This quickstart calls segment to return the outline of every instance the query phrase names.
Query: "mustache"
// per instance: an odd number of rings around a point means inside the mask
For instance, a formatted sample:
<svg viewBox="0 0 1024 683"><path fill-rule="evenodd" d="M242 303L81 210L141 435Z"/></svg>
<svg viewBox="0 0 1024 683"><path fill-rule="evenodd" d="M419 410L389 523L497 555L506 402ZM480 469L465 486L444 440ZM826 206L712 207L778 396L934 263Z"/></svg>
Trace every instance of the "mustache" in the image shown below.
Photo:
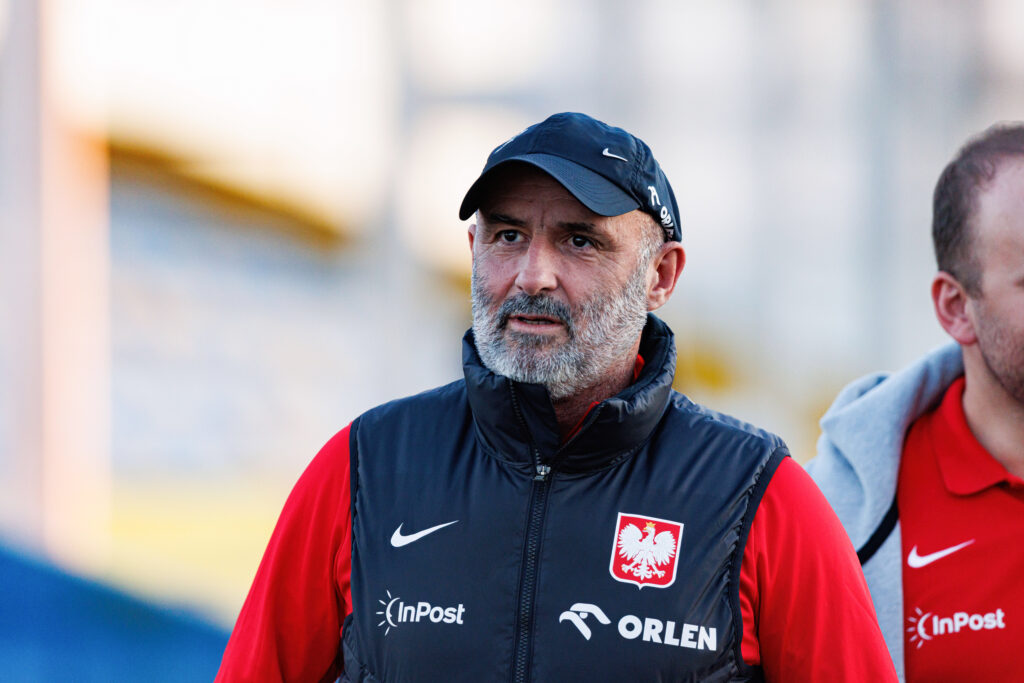
<svg viewBox="0 0 1024 683"><path fill-rule="evenodd" d="M565 304L545 295L528 295L523 292L503 301L498 311L498 321L499 329L504 329L510 317L517 315L531 315L549 317L556 319L565 325L571 336L573 330L571 309Z"/></svg>

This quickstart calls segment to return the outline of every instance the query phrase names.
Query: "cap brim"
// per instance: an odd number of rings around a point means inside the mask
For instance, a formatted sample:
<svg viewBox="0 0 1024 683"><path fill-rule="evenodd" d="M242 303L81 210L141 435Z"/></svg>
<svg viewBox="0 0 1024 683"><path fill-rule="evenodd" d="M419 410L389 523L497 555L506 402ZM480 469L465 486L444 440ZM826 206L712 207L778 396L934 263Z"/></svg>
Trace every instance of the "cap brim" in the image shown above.
<svg viewBox="0 0 1024 683"><path fill-rule="evenodd" d="M581 203L596 214L604 216L617 216L639 208L640 203L609 180L597 173L564 158L548 154L535 153L510 157L485 170L469 189L461 205L459 214L460 220L466 220L479 208L483 193L486 188L486 182L492 175L494 170L512 162L526 163L545 171L561 184Z"/></svg>

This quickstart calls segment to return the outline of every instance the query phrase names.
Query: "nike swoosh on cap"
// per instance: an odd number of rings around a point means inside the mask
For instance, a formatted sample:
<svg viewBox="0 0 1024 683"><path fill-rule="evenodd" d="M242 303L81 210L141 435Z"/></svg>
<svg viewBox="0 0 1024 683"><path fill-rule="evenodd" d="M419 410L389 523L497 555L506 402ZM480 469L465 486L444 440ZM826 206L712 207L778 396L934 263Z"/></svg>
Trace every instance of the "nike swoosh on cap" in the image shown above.
<svg viewBox="0 0 1024 683"><path fill-rule="evenodd" d="M397 527L391 538L391 544L395 547L401 547L414 542L432 533L450 525L457 523L460 520L453 521L441 524L407 535L401 534L402 524Z"/></svg>
<svg viewBox="0 0 1024 683"><path fill-rule="evenodd" d="M915 569L923 567L956 552L973 543L975 539L972 539L951 547L922 556L918 554L918 550L916 544L912 549L907 559L908 566Z"/></svg>
<svg viewBox="0 0 1024 683"><path fill-rule="evenodd" d="M628 159L624 157L610 152L607 147L602 150L602 155L608 157L617 159L628 163Z"/></svg>

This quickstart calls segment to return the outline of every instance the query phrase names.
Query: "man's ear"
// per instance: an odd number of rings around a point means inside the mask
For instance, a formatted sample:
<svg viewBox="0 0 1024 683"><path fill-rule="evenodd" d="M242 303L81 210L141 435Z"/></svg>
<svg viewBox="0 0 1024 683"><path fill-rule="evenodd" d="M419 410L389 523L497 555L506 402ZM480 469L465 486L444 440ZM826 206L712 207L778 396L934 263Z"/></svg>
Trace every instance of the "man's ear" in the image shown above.
<svg viewBox="0 0 1024 683"><path fill-rule="evenodd" d="M957 279L947 272L939 271L932 282L931 292L936 315L940 324L947 333L962 346L976 343L977 339L971 308L972 302L964 287Z"/></svg>
<svg viewBox="0 0 1024 683"><path fill-rule="evenodd" d="M471 223L468 228L468 236L469 246L472 254L475 238L475 234L477 227L475 223Z"/></svg>
<svg viewBox="0 0 1024 683"><path fill-rule="evenodd" d="M648 291L647 298L648 310L652 311L662 306L671 296L685 264L685 251L680 242L676 241L670 241L663 244L654 261L654 274L653 281Z"/></svg>

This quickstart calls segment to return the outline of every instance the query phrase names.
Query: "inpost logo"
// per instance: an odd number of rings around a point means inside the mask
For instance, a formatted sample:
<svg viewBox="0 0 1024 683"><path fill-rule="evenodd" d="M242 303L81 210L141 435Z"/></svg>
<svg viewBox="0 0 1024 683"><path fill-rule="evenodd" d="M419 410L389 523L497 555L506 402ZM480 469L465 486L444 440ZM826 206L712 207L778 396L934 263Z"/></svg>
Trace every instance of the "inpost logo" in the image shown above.
<svg viewBox="0 0 1024 683"><path fill-rule="evenodd" d="M385 635L389 634L390 630L402 624L417 623L428 621L436 624L441 623L462 625L464 621L465 606L461 603L447 607L437 606L425 601L410 602L406 603L399 597L393 597L389 590L386 590L387 600L377 600L384 608L375 613L383 618L377 625L385 629Z"/></svg>
<svg viewBox="0 0 1024 683"><path fill-rule="evenodd" d="M1001 609L997 609L993 612L972 614L967 612L956 612L950 617L941 617L931 612L924 612L919 608L915 608L915 615L908 617L908 626L906 630L911 634L908 640L918 648L922 647L924 643L940 636L958 633L965 629L974 631L1005 629L1005 612Z"/></svg>

